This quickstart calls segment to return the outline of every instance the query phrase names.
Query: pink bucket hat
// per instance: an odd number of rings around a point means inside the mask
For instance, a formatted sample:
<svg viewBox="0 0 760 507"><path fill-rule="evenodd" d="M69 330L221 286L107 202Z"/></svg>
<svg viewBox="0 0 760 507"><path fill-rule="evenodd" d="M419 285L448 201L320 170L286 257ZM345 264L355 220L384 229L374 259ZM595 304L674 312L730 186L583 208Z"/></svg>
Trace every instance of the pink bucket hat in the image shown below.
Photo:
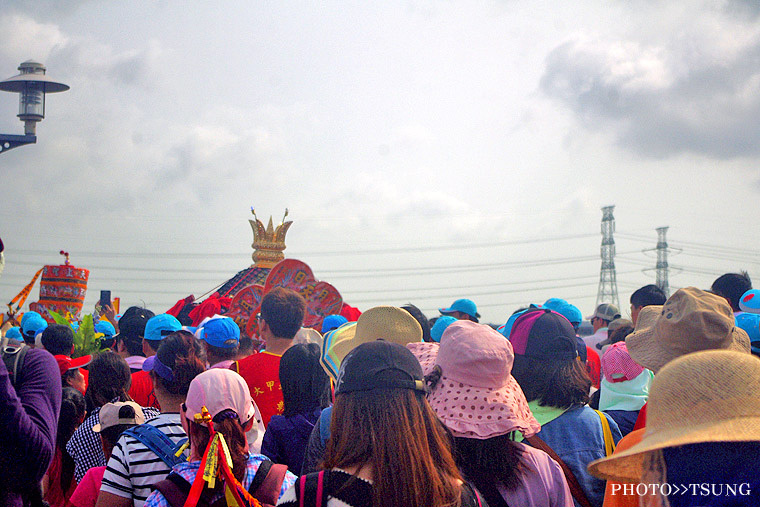
<svg viewBox="0 0 760 507"><path fill-rule="evenodd" d="M407 346L420 361L424 372L429 372L437 365L441 370L441 377L428 396L429 403L439 417L455 436L478 439L485 439L519 431L526 437L534 436L540 430L540 426L531 412L523 392L517 382L510 374L514 359L513 347L502 335L488 326L468 321L460 320L449 325L442 336L440 346L436 344L411 344Z"/></svg>
<svg viewBox="0 0 760 507"><path fill-rule="evenodd" d="M601 361L601 367L605 378L608 382L613 383L633 380L644 371L644 367L638 364L633 360L628 352L625 341L612 344L603 355Z"/></svg>
<svg viewBox="0 0 760 507"><path fill-rule="evenodd" d="M235 411L238 415L240 422L244 424L254 416L255 410L248 386L244 379L234 371L226 369L216 368L204 372L195 377L190 383L185 403L186 408L185 413L188 419L193 420L195 415L200 414L204 405L212 417L227 409Z"/></svg>

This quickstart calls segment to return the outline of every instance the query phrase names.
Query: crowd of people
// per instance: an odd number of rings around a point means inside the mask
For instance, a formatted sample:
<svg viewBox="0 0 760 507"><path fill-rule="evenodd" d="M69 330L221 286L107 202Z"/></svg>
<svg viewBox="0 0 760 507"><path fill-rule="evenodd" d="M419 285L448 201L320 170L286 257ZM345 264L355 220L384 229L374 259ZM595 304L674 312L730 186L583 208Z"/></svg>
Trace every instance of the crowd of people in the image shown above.
<svg viewBox="0 0 760 507"><path fill-rule="evenodd" d="M653 284L632 293L629 319L611 302L600 303L586 319L578 307L559 297L517 309L499 325L484 325L472 299L458 299L430 320L414 305L373 307L356 316L330 315L317 330L303 330L306 302L297 292L278 286L264 295L257 319L258 336L247 337L232 318L217 314L192 327L184 315L132 307L119 316L108 310L96 325L102 350L74 358L74 325L50 324L34 311L25 312L18 327L3 326L3 360L0 366L0 504L10 506L96 507L222 505L476 507L760 506L760 348L760 312L748 303L756 296L747 273L729 273L718 278L708 290L685 287L668 296Z"/></svg>

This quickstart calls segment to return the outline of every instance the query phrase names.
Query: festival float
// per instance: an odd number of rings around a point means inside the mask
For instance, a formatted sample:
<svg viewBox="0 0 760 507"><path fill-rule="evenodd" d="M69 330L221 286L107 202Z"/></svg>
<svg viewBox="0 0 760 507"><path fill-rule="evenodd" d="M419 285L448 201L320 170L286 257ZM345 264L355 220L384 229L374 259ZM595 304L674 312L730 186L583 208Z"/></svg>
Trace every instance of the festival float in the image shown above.
<svg viewBox="0 0 760 507"><path fill-rule="evenodd" d="M46 265L37 272L32 279L8 305L8 309L3 321L10 321L16 326L20 320L20 311L38 279L40 279L39 300L29 304L30 310L38 312L50 324L56 323L50 312L54 312L65 316L69 315L75 320L80 320L89 277L89 270L71 265L69 253L61 250L60 254L64 257L64 263L60 265Z"/></svg>
<svg viewBox="0 0 760 507"><path fill-rule="evenodd" d="M262 299L273 287L283 287L291 289L301 294L307 302L306 313L303 326L319 330L325 316L342 313L343 301L339 291L329 283L317 280L311 268L304 262L294 259L286 259L284 254L286 234L293 222L285 220L289 214L286 210L281 223L275 227L271 217L266 227L256 216L255 210L250 208L254 218L249 220L253 232L252 255L253 265L242 270L221 285L211 296L201 303L196 303L191 296L182 301L171 310L178 315L185 313L190 317L194 326L213 313L222 313L234 319L244 333L253 339L259 335L256 316L259 312Z"/></svg>

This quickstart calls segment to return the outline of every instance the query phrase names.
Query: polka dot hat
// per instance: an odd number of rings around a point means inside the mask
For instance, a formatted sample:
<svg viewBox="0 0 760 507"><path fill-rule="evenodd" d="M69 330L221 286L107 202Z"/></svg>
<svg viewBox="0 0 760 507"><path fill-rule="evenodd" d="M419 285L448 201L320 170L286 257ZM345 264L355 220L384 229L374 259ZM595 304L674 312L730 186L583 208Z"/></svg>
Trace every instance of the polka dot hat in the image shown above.
<svg viewBox="0 0 760 507"><path fill-rule="evenodd" d="M449 325L442 336L440 346L434 343L418 343L406 345L420 361L425 375L439 365L442 375L428 396L431 407L456 437L485 439L517 431L528 437L535 435L541 428L531 412L524 394L515 379L511 376L514 354L511 344L501 334L487 326L468 321L460 320Z"/></svg>

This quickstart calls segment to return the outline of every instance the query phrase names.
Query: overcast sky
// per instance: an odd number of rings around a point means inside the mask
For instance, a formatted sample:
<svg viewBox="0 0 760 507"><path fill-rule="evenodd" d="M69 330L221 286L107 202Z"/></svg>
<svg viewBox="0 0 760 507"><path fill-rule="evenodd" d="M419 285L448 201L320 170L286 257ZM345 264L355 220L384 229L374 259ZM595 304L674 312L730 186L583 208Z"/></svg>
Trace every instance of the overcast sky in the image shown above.
<svg viewBox="0 0 760 507"><path fill-rule="evenodd" d="M199 296L251 264L250 206L264 219L291 210L286 255L308 262L317 277L335 285L347 301L363 310L378 304L416 303L431 317L459 296L475 299L486 321L501 323L520 305L562 296L591 314L599 285L600 207L615 204L618 286L624 310L632 290L654 281L654 253L657 226L669 226L671 285L708 287L720 273L745 269L758 278L760 170L760 6L756 1L537 2L533 1L231 2L132 1L29 1L6 1L0 17L0 79L15 75L18 63L31 58L45 63L49 75L72 86L69 92L47 96L47 118L37 126L38 143L0 154L0 234L6 245L6 269L0 280L0 300L9 301L42 265L59 263L61 248L72 253L72 264L91 269L86 311L92 308L101 289L110 289L127 305L144 303L159 313L187 294ZM21 134L17 94L0 93L0 133Z"/></svg>

